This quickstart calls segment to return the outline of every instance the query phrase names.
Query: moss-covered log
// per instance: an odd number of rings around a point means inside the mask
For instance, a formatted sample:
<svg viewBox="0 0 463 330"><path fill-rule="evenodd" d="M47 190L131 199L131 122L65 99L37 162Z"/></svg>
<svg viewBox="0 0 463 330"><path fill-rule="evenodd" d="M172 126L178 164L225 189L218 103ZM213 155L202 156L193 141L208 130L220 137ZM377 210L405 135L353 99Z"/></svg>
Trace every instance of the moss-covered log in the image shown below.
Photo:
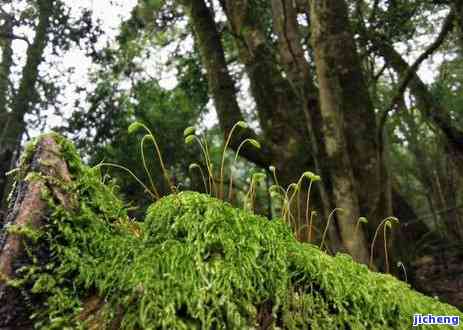
<svg viewBox="0 0 463 330"><path fill-rule="evenodd" d="M279 219L270 221L203 194L184 192L165 197L151 206L143 223L129 219L125 206L117 196L117 186L102 181L99 168L90 168L82 164L72 144L54 134L40 137L27 148L18 176L18 183L14 197L16 205L9 217L11 224L3 226L0 256L2 263L2 307L14 302L4 292L19 298L13 309L1 309L0 328L32 327L50 329L72 328L115 329L350 329L404 329L411 326L414 313L463 316L457 309L411 290L408 285L390 276L371 272L363 265L357 264L347 255L329 256L312 245L297 242L290 229ZM17 241L22 248L12 249L7 246L8 241Z"/></svg>
<svg viewBox="0 0 463 330"><path fill-rule="evenodd" d="M23 294L21 288L14 285L6 285L13 283L21 269L31 263L30 255L26 250L29 241L34 239L34 231L39 230L44 226L49 209L47 202L43 198L43 194L47 191L66 208L71 207L70 196L65 193L59 183L69 184L71 180L67 165L60 152L60 148L53 135L46 135L34 143L29 145L29 149L23 156L18 176L19 180L11 196L12 200L11 207L2 228L0 239L0 327L13 329L30 325L29 315L30 311L31 296Z"/></svg>

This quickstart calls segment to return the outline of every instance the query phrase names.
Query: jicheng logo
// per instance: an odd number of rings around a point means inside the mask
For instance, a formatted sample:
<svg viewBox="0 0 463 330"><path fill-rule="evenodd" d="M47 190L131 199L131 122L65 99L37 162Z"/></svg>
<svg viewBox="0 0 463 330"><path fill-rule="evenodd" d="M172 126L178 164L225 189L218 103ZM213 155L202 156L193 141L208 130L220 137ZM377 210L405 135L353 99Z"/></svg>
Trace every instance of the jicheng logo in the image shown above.
<svg viewBox="0 0 463 330"><path fill-rule="evenodd" d="M413 319L413 325L414 327L420 325L445 325L458 326L460 323L460 317L458 316L438 316L431 314L424 315L420 314L414 314Z"/></svg>

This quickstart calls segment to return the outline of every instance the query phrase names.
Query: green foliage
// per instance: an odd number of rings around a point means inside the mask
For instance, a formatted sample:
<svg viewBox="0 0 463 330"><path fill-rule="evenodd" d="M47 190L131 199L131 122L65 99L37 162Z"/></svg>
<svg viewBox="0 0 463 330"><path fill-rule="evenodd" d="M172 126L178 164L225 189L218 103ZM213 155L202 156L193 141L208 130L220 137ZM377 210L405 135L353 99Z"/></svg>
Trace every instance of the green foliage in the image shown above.
<svg viewBox="0 0 463 330"><path fill-rule="evenodd" d="M96 321L99 329L109 327L111 321L120 317L123 329L151 328L176 329L242 329L259 327L266 318L272 319L273 326L289 329L313 328L318 329L409 328L414 313L445 315L463 315L454 308L410 290L409 286L390 276L370 272L365 266L356 263L347 255L329 256L313 245L297 242L288 226L279 219L271 221L203 194L184 192L164 197L149 208L145 221L140 223L130 220L113 184L104 185L99 170L82 165L74 148L69 142L61 141L75 182L67 188L78 197L79 207L73 211L66 211L52 199L47 198L52 210L49 222L42 236L28 248L32 256L39 246L48 246L52 256L45 265L38 262L23 270L25 285L46 297L46 305L37 307L34 317L37 327L49 329L85 327ZM105 304L94 320L78 320L89 291L105 298Z"/></svg>

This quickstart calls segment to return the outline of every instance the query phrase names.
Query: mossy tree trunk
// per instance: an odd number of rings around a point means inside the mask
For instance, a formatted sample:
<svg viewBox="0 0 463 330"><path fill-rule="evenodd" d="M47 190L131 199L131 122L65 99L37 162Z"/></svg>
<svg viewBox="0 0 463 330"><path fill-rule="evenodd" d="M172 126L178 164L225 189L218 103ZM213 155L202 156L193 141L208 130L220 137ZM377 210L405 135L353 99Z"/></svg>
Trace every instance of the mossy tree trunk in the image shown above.
<svg viewBox="0 0 463 330"><path fill-rule="evenodd" d="M0 207L6 208L6 201L7 193L10 189L10 184L4 174L13 167L17 158L18 151L22 137L26 129L25 115L32 110L36 102L36 92L35 88L39 73L39 67L43 60L43 55L48 39L49 28L51 23L53 0L40 0L37 2L38 18L38 22L35 31L35 36L26 53L26 62L23 68L20 83L11 105L11 111L8 115L9 120L1 120L0 132L3 140L0 146L0 158L2 170L0 173Z"/></svg>
<svg viewBox="0 0 463 330"><path fill-rule="evenodd" d="M29 294L7 283L15 279L20 268L30 263L30 257L26 250L25 246L29 239L25 234L29 230L39 229L46 225L46 220L49 213L48 205L43 198L44 194L47 190L58 202L68 208L72 207L72 198L64 191L59 183L70 183L71 179L66 162L62 159L60 147L51 135L41 138L32 153L23 158L19 175L20 179L17 183L13 192L13 200L7 216L0 232L0 329L7 329L32 328L29 306L41 303L40 298ZM47 258L46 251L43 258Z"/></svg>
<svg viewBox="0 0 463 330"><path fill-rule="evenodd" d="M319 84L321 111L325 146L327 153L333 188L333 193L337 206L346 209L346 213L338 216L343 241L359 260L365 260L368 251L365 236L360 232L358 237L353 237L355 223L359 216L365 215L375 227L382 218L392 214L391 191L387 178L387 172L376 141L377 131L373 108L364 79L353 37L349 23L347 5L345 1L315 0L310 3L312 45L314 50L316 67Z"/></svg>

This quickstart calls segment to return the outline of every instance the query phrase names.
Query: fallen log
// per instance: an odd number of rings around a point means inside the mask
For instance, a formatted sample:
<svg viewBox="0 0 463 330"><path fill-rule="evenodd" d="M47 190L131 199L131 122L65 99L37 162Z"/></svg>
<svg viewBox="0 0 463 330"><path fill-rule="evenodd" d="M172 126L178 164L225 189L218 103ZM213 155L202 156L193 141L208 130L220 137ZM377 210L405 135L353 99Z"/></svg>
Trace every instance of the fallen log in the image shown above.
<svg viewBox="0 0 463 330"><path fill-rule="evenodd" d="M412 325L414 314L452 315L454 320L463 314L453 307L411 290L409 286L391 276L372 272L346 255L329 256L315 246L298 242L287 225L278 219L271 221L206 195L192 192L182 192L164 197L150 207L143 222L132 221L127 215L127 208L117 196L117 186L103 183L99 168L90 168L82 163L72 144L55 134L48 134L40 137L27 147L17 174L17 180L6 222L0 229L0 329L62 328L109 329L214 329L273 328L296 329L370 328L375 329L402 329Z"/></svg>
<svg viewBox="0 0 463 330"><path fill-rule="evenodd" d="M29 301L31 297L25 294L23 290L7 285L8 282L14 280L19 269L30 262L25 249L25 243L29 238L24 234L29 229L39 229L44 226L48 210L48 206L42 197L46 189L67 208L71 208L71 197L67 195L56 182L70 183L71 179L67 165L61 154L60 146L55 139L55 135L43 135L29 152L23 155L15 188L11 196L10 205L0 238L0 329L14 329L31 327L30 312L28 307L34 301Z"/></svg>

